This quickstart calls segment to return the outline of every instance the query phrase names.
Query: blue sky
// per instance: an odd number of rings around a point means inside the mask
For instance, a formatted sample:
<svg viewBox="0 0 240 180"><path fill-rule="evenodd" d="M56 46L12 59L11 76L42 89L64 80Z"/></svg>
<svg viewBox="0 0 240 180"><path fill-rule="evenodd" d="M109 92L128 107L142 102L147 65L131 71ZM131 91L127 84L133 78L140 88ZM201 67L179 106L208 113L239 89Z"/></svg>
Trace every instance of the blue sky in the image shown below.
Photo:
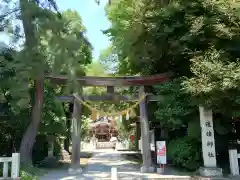
<svg viewBox="0 0 240 180"><path fill-rule="evenodd" d="M56 0L58 6L61 12L67 9L69 9L76 10L80 15L82 17L83 23L87 30L87 31L86 35L93 46L94 47L93 54L94 59L98 59L99 56L101 51L102 50L106 48L110 45L110 42L107 36L103 35L101 31L107 29L110 25L110 24L105 14L104 7L108 0L101 0L101 1L100 5L96 5L98 4L93 0ZM7 43L9 43L9 40L6 35L2 34L0 34L0 41L2 40L6 42Z"/></svg>
<svg viewBox="0 0 240 180"><path fill-rule="evenodd" d="M102 50L106 48L110 45L110 42L107 36L103 35L101 31L107 29L110 25L110 24L105 15L104 7L108 0L101 0L101 1L100 5L96 5L98 4L93 0L56 0L57 4L60 10L64 10L69 9L75 10L79 13L82 18L84 26L88 29L86 34L89 40L93 46L94 47L93 56L96 60L99 56L101 51Z"/></svg>

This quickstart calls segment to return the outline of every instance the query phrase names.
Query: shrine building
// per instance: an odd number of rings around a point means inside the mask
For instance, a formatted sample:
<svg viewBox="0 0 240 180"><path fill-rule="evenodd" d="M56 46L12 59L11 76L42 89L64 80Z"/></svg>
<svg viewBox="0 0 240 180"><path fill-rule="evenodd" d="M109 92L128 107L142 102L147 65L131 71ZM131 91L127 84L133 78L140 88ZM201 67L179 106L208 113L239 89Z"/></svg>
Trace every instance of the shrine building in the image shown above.
<svg viewBox="0 0 240 180"><path fill-rule="evenodd" d="M94 137L97 138L98 142L109 142L111 138L112 137L116 137L118 136L118 132L116 126L116 120L111 119L108 117L101 117L95 121L91 121L89 124L90 137Z"/></svg>

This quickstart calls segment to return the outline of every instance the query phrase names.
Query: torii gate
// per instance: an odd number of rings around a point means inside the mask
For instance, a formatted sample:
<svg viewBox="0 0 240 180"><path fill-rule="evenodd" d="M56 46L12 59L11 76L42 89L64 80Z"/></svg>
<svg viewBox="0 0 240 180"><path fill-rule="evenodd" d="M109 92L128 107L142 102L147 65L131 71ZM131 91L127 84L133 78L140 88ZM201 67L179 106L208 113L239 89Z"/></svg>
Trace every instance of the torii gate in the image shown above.
<svg viewBox="0 0 240 180"><path fill-rule="evenodd" d="M80 160L81 124L81 118L82 105L80 99L86 101L110 101L117 100L114 97L114 87L131 86L140 86L138 95L130 96L119 96L118 101L138 101L145 93L144 86L148 86L161 83L168 81L173 74L171 73L165 73L156 75L143 77L141 76L119 77L93 77L85 76L77 78L77 80L81 86L103 86L107 87L107 94L99 96L95 95L86 96L75 93L71 96L62 96L57 98L64 102L73 102L74 106L73 111L72 126L73 124L72 141L72 155L71 160L72 168L77 171L79 170ZM140 104L140 123L141 127L142 147L143 164L141 168L141 172L153 172L154 170L151 159L150 141L149 132L149 124L147 115L146 102L149 101L158 101L161 99L157 96L146 94L145 98ZM45 77L48 78L53 82L59 84L65 84L68 79L66 76L53 76L49 75Z"/></svg>

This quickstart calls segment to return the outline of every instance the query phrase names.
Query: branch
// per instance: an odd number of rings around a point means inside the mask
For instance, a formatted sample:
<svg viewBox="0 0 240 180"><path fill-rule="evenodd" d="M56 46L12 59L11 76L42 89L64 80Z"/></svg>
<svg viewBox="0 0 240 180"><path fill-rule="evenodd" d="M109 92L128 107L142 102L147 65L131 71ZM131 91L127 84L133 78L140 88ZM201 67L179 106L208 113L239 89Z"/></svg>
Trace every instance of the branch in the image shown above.
<svg viewBox="0 0 240 180"><path fill-rule="evenodd" d="M100 0L95 0L95 1L99 6L100 4ZM111 0L108 0L108 4L111 5Z"/></svg>
<svg viewBox="0 0 240 180"><path fill-rule="evenodd" d="M13 9L7 12L6 14L0 15L0 21L4 20L2 19L10 15L11 14L16 12L20 10L20 8L17 8Z"/></svg>
<svg viewBox="0 0 240 180"><path fill-rule="evenodd" d="M58 7L55 1L56 0L48 0L48 1L56 12L57 12L59 18L63 17L62 16L58 9Z"/></svg>

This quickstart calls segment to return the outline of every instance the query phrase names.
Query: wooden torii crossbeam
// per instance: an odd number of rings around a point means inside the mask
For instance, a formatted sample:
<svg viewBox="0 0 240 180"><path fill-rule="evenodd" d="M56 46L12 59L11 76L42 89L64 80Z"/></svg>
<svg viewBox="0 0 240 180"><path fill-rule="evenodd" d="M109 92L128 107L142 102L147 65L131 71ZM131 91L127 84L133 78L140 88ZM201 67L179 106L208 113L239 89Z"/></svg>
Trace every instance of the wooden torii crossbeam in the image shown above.
<svg viewBox="0 0 240 180"><path fill-rule="evenodd" d="M107 94L105 95L85 95L81 96L82 100L87 101L97 102L100 101L110 101L110 102L115 100L114 97L115 96L111 94ZM139 100L139 97L137 95L129 96L124 95L120 95L118 98L118 101L133 102L135 102ZM150 94L147 94L146 97L146 101L150 102L157 101L161 101L163 99L162 96L158 96ZM64 102L74 102L74 96L57 96L56 98L61 101Z"/></svg>
<svg viewBox="0 0 240 180"><path fill-rule="evenodd" d="M173 74L173 73L168 72L170 73L165 73L156 75L148 76L134 76L114 77L99 77L87 76L77 77L76 80L83 86L131 86L152 85L157 84L168 81L169 79ZM45 77L51 80L51 82L59 84L64 84L68 81L68 77L63 75L53 76L55 75L45 75Z"/></svg>
<svg viewBox="0 0 240 180"><path fill-rule="evenodd" d="M73 111L73 118L72 122L73 126L72 139L72 166L77 172L80 164L80 143L81 139L80 135L81 129L81 121L80 121L82 106L80 99L86 101L112 101L116 100L114 93L114 86L140 86L139 93L138 95L133 95L132 97L126 96L118 96L118 101L138 101L141 96L146 95L144 91L144 86L159 84L168 81L173 74L171 73L166 73L150 76L144 76L146 77L139 76L117 77L94 77L84 76L76 78L81 86L103 86L107 87L107 94L99 96L91 95L93 96L87 96L74 94L73 96L62 96L56 97L60 100L64 102L73 102L74 106ZM148 101L157 101L161 100L161 97L150 94L145 97L143 101L140 102L140 121L141 127L142 147L143 165L140 172L151 172L154 168L152 167L150 146L149 129L149 124L147 116L146 103ZM68 76L60 76L46 75L45 77L54 83L59 84L66 84L68 80Z"/></svg>

